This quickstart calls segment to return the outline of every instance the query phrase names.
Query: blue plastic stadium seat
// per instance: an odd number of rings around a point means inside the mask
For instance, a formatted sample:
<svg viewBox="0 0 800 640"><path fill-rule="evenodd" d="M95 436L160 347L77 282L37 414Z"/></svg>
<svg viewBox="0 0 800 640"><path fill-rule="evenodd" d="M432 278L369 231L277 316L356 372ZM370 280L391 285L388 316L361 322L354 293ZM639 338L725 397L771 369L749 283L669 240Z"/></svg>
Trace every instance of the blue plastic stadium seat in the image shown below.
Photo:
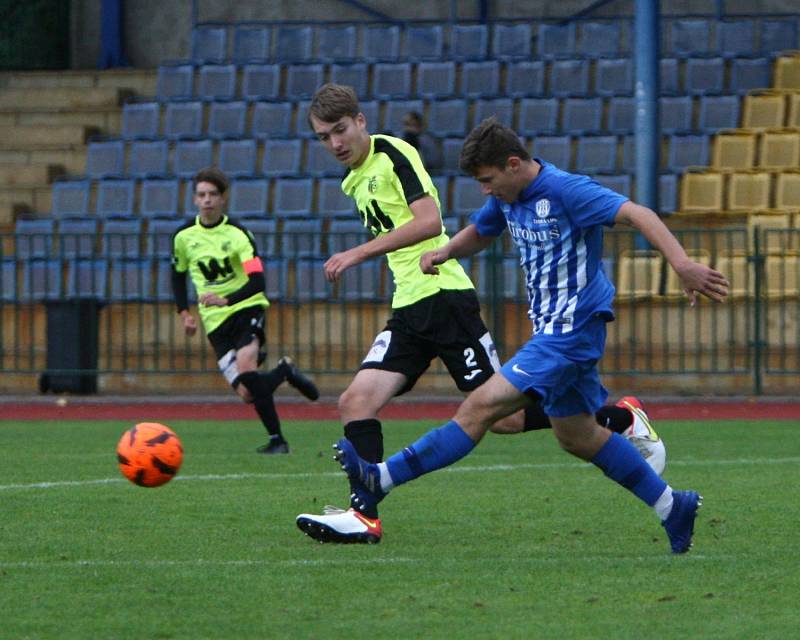
<svg viewBox="0 0 800 640"><path fill-rule="evenodd" d="M296 101L293 108L295 115L295 125L290 135L290 136L307 137L316 137L314 132L308 124L308 111L310 107L311 101L310 99Z"/></svg>
<svg viewBox="0 0 800 640"><path fill-rule="evenodd" d="M396 136L401 136L403 129L402 122L404 115L410 111L414 111L420 113L424 111L422 100L393 100L386 102L385 106L384 121L380 129L390 132Z"/></svg>
<svg viewBox="0 0 800 640"><path fill-rule="evenodd" d="M22 283L20 299L25 302L38 302L42 301L60 299L63 291L62 278L62 262L58 259L33 259L23 262L23 268Z"/></svg>
<svg viewBox="0 0 800 640"><path fill-rule="evenodd" d="M101 250L102 256L109 258L135 258L141 255L142 251L141 243L142 223L141 219L130 219L122 220L112 219L104 222L102 233L102 246Z"/></svg>
<svg viewBox="0 0 800 640"><path fill-rule="evenodd" d="M442 145L442 164L441 173L446 176L453 175L459 175L461 172L459 166L460 156L464 141L463 137L458 137L454 138L446 138L441 141Z"/></svg>
<svg viewBox="0 0 800 640"><path fill-rule="evenodd" d="M307 62L313 60L313 29L309 26L287 26L283 25L276 27L275 38L275 43L274 60L281 63L292 62Z"/></svg>
<svg viewBox="0 0 800 640"><path fill-rule="evenodd" d="M69 218L61 221L59 225L58 245L56 249L56 255L64 259L83 258L91 258L96 256L96 242L98 235L98 221L94 219L85 219Z"/></svg>
<svg viewBox="0 0 800 640"><path fill-rule="evenodd" d="M693 105L691 96L661 97L659 102L660 110L660 127L663 134L671 134L691 131L693 129L692 122L692 113Z"/></svg>
<svg viewBox="0 0 800 640"><path fill-rule="evenodd" d="M443 53L443 30L441 24L408 24L405 29L403 35L401 53L401 58L411 61L441 60Z"/></svg>
<svg viewBox="0 0 800 640"><path fill-rule="evenodd" d="M235 28L233 39L233 46L232 61L237 64L254 63L262 63L270 60L271 54L271 29L268 27L251 27L240 25Z"/></svg>
<svg viewBox="0 0 800 640"><path fill-rule="evenodd" d="M500 64L494 60L489 60L485 61L480 61L464 62L461 66L461 74L460 93L466 97L493 97L499 95L500 85Z"/></svg>
<svg viewBox="0 0 800 640"><path fill-rule="evenodd" d="M85 216L88 214L91 183L87 180L80 180L78 181L59 181L54 183L52 190L52 215L56 218L75 217Z"/></svg>
<svg viewBox="0 0 800 640"><path fill-rule="evenodd" d="M522 98L519 104L519 122L515 128L518 134L525 137L557 133L558 129L559 100L555 98Z"/></svg>
<svg viewBox="0 0 800 640"><path fill-rule="evenodd" d="M373 87L372 92L375 97L381 99L407 98L411 92L411 65L407 62L383 62L377 63L373 66Z"/></svg>
<svg viewBox="0 0 800 640"><path fill-rule="evenodd" d="M473 106L473 121L471 126L476 126L485 119L490 117L494 117L502 124L508 127L512 127L513 123L514 105L513 100L509 98L497 98L495 99L479 99L474 101Z"/></svg>
<svg viewBox="0 0 800 640"><path fill-rule="evenodd" d="M631 197L632 193L631 184L631 176L627 174L610 175L606 174L599 174L592 177L594 180L603 186L624 196Z"/></svg>
<svg viewBox="0 0 800 640"><path fill-rule="evenodd" d="M739 126L739 112L740 104L738 96L729 95L721 96L704 96L700 98L697 129L705 133L714 133L721 129L732 129Z"/></svg>
<svg viewBox="0 0 800 640"><path fill-rule="evenodd" d="M190 64L183 65L160 65L157 70L156 91L156 96L159 101L190 99L194 93L194 67Z"/></svg>
<svg viewBox="0 0 800 640"><path fill-rule="evenodd" d="M634 135L624 136L622 143L622 150L621 171L624 172L632 173L636 171L636 140Z"/></svg>
<svg viewBox="0 0 800 640"><path fill-rule="evenodd" d="M289 263L286 258L270 257L262 258L262 263L264 268L265 286L265 293L269 301L278 300L282 300L288 296L288 277Z"/></svg>
<svg viewBox="0 0 800 640"><path fill-rule="evenodd" d="M433 184L436 189L440 204L440 212L443 217L449 214L450 199L449 196L449 178L446 176L441 175L432 177Z"/></svg>
<svg viewBox="0 0 800 640"><path fill-rule="evenodd" d="M174 216L178 215L179 191L179 181L175 178L167 179L144 179L141 184L139 214L147 218L165 216Z"/></svg>
<svg viewBox="0 0 800 640"><path fill-rule="evenodd" d="M336 63L329 66L330 82L345 85L352 86L356 94L360 98L368 95L369 69L367 63Z"/></svg>
<svg viewBox="0 0 800 640"><path fill-rule="evenodd" d="M240 138L245 135L247 114L247 103L243 101L233 101L231 102L212 102L209 106L208 127L207 132L208 136L214 139Z"/></svg>
<svg viewBox="0 0 800 640"><path fill-rule="evenodd" d="M136 183L134 179L104 179L96 183L97 194L96 215L102 218L134 216L135 212L134 208Z"/></svg>
<svg viewBox="0 0 800 640"><path fill-rule="evenodd" d="M589 75L590 63L585 60L555 60L551 65L550 88L550 92L553 96L560 97L576 96L581 97L587 96L589 89Z"/></svg>
<svg viewBox="0 0 800 640"><path fill-rule="evenodd" d="M740 19L736 20L721 20L716 22L720 55L726 58L751 57L757 55L756 38L756 21L752 19Z"/></svg>
<svg viewBox="0 0 800 640"><path fill-rule="evenodd" d="M253 175L256 170L257 145L255 139L242 139L240 140L225 140L220 143L219 148L218 166L226 175L233 178Z"/></svg>
<svg viewBox="0 0 800 640"><path fill-rule="evenodd" d="M576 29L574 21L566 24L554 24L540 23L538 27L537 48L537 53L539 57L544 59L563 58L574 57L576 50Z"/></svg>
<svg viewBox="0 0 800 640"><path fill-rule="evenodd" d="M323 266L325 262L325 258L305 257L301 257L294 262L295 270L295 297L298 301L303 302L323 301L327 299L330 293L331 287L327 282L324 275Z"/></svg>
<svg viewBox="0 0 800 640"><path fill-rule="evenodd" d="M289 139L279 139L275 138L265 140L261 170L262 174L272 177L295 176L300 173L302 154L302 140L297 138Z"/></svg>
<svg viewBox="0 0 800 640"><path fill-rule="evenodd" d="M151 258L119 258L110 260L109 279L110 283L109 302L124 302L145 301L152 298L152 271L153 263Z"/></svg>
<svg viewBox="0 0 800 640"><path fill-rule="evenodd" d="M571 160L572 152L572 138L569 136L538 136L533 138L531 153L532 157L539 158L551 163L560 168L567 171L571 171L573 167Z"/></svg>
<svg viewBox="0 0 800 640"><path fill-rule="evenodd" d="M172 237L175 232L185 221L178 219L165 219L157 218L149 221L146 235L147 255L157 258L169 258L173 255ZM171 285L169 280L167 279L166 286L171 300Z"/></svg>
<svg viewBox="0 0 800 640"><path fill-rule="evenodd" d="M473 178L465 176L457 176L453 178L452 209L450 213L461 216L468 216L485 204L486 198L481 191L480 186Z"/></svg>
<svg viewBox="0 0 800 640"><path fill-rule="evenodd" d="M688 58L685 63L684 74L685 91L692 95L715 95L720 94L724 91L725 60L719 56L712 58Z"/></svg>
<svg viewBox="0 0 800 640"><path fill-rule="evenodd" d="M208 139L194 141L186 140L180 140L176 142L173 158L173 173L179 177L186 178L190 178L196 174L199 170L209 166L213 163L213 145L212 141Z"/></svg>
<svg viewBox="0 0 800 640"><path fill-rule="evenodd" d="M506 67L506 79L505 94L510 97L545 97L545 63L541 61L528 61L509 62Z"/></svg>
<svg viewBox="0 0 800 640"><path fill-rule="evenodd" d="M257 102L254 106L252 118L252 136L257 139L262 139L276 137L286 137L291 134L292 112L292 103L288 102Z"/></svg>
<svg viewBox="0 0 800 640"><path fill-rule="evenodd" d="M675 174L665 174L659 176L659 213L664 214L668 214L677 210L677 196L678 176Z"/></svg>
<svg viewBox="0 0 800 640"><path fill-rule="evenodd" d="M238 218L239 222L249 230L253 234L259 254L261 257L275 255L277 250L277 221L273 218L268 218L264 216L251 216L247 217Z"/></svg>
<svg viewBox="0 0 800 640"><path fill-rule="evenodd" d="M110 141L103 141L89 142L87 151L86 168L86 175L92 178L101 178L111 176L122 176L125 172L125 142L122 140L112 140Z"/></svg>
<svg viewBox="0 0 800 640"><path fill-rule="evenodd" d="M356 219L335 219L330 222L329 231L327 235L327 254L331 255L345 251L367 241L370 237L369 233L360 220Z"/></svg>
<svg viewBox="0 0 800 640"><path fill-rule="evenodd" d="M518 257L504 257L499 269L500 287L501 294L505 299L519 302L527 300L523 273L520 267ZM492 285L490 280L491 276L488 260L485 254L478 258L478 272L475 284L480 300L486 300L495 293L497 287Z"/></svg>
<svg viewBox="0 0 800 640"><path fill-rule="evenodd" d="M772 61L768 58L762 57L760 58L735 58L730 61L729 92L741 95L746 94L752 90L768 88L772 86Z"/></svg>
<svg viewBox="0 0 800 640"><path fill-rule="evenodd" d="M4 302L16 302L18 298L17 275L17 262L14 258L4 257L0 260L0 299Z"/></svg>
<svg viewBox="0 0 800 640"><path fill-rule="evenodd" d="M416 74L416 92L420 97L429 98L451 97L455 94L456 66L453 61L438 61L436 62L422 62L418 64Z"/></svg>
<svg viewBox="0 0 800 640"><path fill-rule="evenodd" d="M277 217L298 217L309 218L313 213L312 205L313 199L313 178L286 178L276 179L275 184L274 202L272 208L272 213Z"/></svg>
<svg viewBox="0 0 800 640"><path fill-rule="evenodd" d="M359 264L346 270L342 275L335 288L336 293L335 298L348 301L357 301L372 302L383 299L382 271L380 262L374 259Z"/></svg>
<svg viewBox="0 0 800 640"><path fill-rule="evenodd" d="M698 18L677 18L671 21L666 52L670 55L678 57L703 56L710 56L717 55L719 50L716 38L717 34L713 20Z"/></svg>
<svg viewBox="0 0 800 640"><path fill-rule="evenodd" d="M203 103L199 101L192 101L190 102L170 102L166 104L165 116L164 135L169 139L199 138L202 132L203 122Z"/></svg>
<svg viewBox="0 0 800 640"><path fill-rule="evenodd" d="M591 58L615 57L622 53L622 24L621 20L598 22L582 22L578 24L576 51L580 57Z"/></svg>
<svg viewBox="0 0 800 640"><path fill-rule="evenodd" d="M308 139L306 147L306 158L302 173L316 177L343 177L345 169L325 148L320 142L315 139Z"/></svg>
<svg viewBox="0 0 800 640"><path fill-rule="evenodd" d="M467 132L467 121L469 106L465 99L456 98L451 99L432 101L429 106L428 119L428 131L432 134L438 136L464 136Z"/></svg>
<svg viewBox="0 0 800 640"><path fill-rule="evenodd" d="M228 58L227 45L227 27L217 27L205 26L203 27L195 27L192 31L192 61L196 64L215 63L220 64L225 62Z"/></svg>
<svg viewBox="0 0 800 640"><path fill-rule="evenodd" d="M379 122L380 106L380 102L376 100L372 100L368 101L361 101L359 105L361 112L365 116L367 127L370 131L377 130Z"/></svg>
<svg viewBox="0 0 800 640"><path fill-rule="evenodd" d="M596 174L600 173L613 174L617 169L617 136L599 135L601 136L582 136L577 140L576 172L584 174Z"/></svg>
<svg viewBox="0 0 800 640"><path fill-rule="evenodd" d="M241 97L245 100L249 101L262 100L270 100L278 98L280 93L281 65L277 64L248 64L243 67L242 86Z"/></svg>
<svg viewBox="0 0 800 640"><path fill-rule="evenodd" d="M760 27L760 54L775 57L784 51L793 50L798 48L798 29L797 18L794 17L790 18L779 18L771 19L763 18Z"/></svg>
<svg viewBox="0 0 800 640"><path fill-rule="evenodd" d="M531 25L525 21L518 23L496 23L493 30L492 41L492 57L501 60L510 60L531 59L531 48L532 34Z"/></svg>
<svg viewBox="0 0 800 640"><path fill-rule="evenodd" d="M290 219L283 222L281 236L280 255L291 259L301 256L322 256L322 240L323 236L322 229L323 219Z"/></svg>
<svg viewBox="0 0 800 640"><path fill-rule="evenodd" d="M663 96L672 96L682 94L682 89L680 83L679 64L677 58L662 58L659 62L660 88L660 94Z"/></svg>
<svg viewBox="0 0 800 640"><path fill-rule="evenodd" d="M709 139L707 135L699 135L674 135L669 137L669 148L667 164L667 170L674 173L680 173L690 166L709 166Z"/></svg>
<svg viewBox="0 0 800 640"><path fill-rule="evenodd" d="M315 58L324 63L354 61L357 57L357 31L355 25L327 25L315 27Z"/></svg>
<svg viewBox="0 0 800 640"><path fill-rule="evenodd" d="M602 130L601 124L603 112L603 102L601 98L565 98L563 105L562 132L576 134L594 133Z"/></svg>
<svg viewBox="0 0 800 640"><path fill-rule="evenodd" d="M139 178L166 176L168 170L169 146L167 140L156 140L152 141L134 141L129 144L129 156L128 175Z"/></svg>
<svg viewBox="0 0 800 640"><path fill-rule="evenodd" d="M44 258L52 256L53 244L53 238L55 230L55 222L51 217L41 219L18 219L15 224L14 238L15 242L15 254L16 258L24 260L32 258Z"/></svg>
<svg viewBox="0 0 800 640"><path fill-rule="evenodd" d="M486 58L488 51L489 33L487 24L476 24L472 25L455 23L451 28L447 57L452 60L460 61L475 60L482 60Z"/></svg>
<svg viewBox="0 0 800 640"><path fill-rule="evenodd" d="M156 102L146 102L136 103L130 102L123 105L122 114L121 135L125 140L138 139L151 139L157 137L159 133L160 121L160 104Z"/></svg>
<svg viewBox="0 0 800 640"><path fill-rule="evenodd" d="M229 64L225 65L203 65L199 70L199 79L196 97L206 101L213 100L228 100L234 98L236 91L237 70L235 65Z"/></svg>
<svg viewBox="0 0 800 640"><path fill-rule="evenodd" d="M311 97L318 88L323 84L324 72L324 68L322 64L291 64L286 69L286 87L284 92L287 97L292 99L305 98Z"/></svg>
<svg viewBox="0 0 800 640"><path fill-rule="evenodd" d="M631 58L617 58L613 59L599 59L596 64L595 81L595 92L601 96L629 96L633 94L633 62Z"/></svg>
<svg viewBox="0 0 800 640"><path fill-rule="evenodd" d="M400 48L400 29L398 25L378 24L370 24L362 27L362 57L366 63L370 63L384 61L394 61L399 58Z"/></svg>
<svg viewBox="0 0 800 640"><path fill-rule="evenodd" d="M340 178L322 178L317 181L318 199L317 212L320 217L353 217L356 211L354 201L342 192Z"/></svg>
<svg viewBox="0 0 800 640"><path fill-rule="evenodd" d="M264 215L268 209L269 181L265 178L242 178L233 180L231 184L228 210L233 216Z"/></svg>
<svg viewBox="0 0 800 640"><path fill-rule="evenodd" d="M609 133L620 134L627 134L633 132L635 125L635 98L631 97L614 97L609 100L608 109L608 122L606 128Z"/></svg>

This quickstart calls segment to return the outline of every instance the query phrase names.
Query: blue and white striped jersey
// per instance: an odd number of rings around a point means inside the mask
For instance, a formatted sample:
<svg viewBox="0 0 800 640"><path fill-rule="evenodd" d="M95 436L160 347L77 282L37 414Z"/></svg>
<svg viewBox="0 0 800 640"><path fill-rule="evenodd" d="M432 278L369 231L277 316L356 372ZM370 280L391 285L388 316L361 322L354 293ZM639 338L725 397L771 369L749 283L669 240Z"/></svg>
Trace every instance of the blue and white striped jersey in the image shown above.
<svg viewBox="0 0 800 640"><path fill-rule="evenodd" d="M579 329L588 318L599 315L609 320L613 319L612 303L615 291L602 266L603 225L613 226L616 213L627 198L600 185L588 177L569 173L537 158L541 168L539 174L521 193L517 201L510 205L490 195L482 208L472 214L471 219L480 235L500 236L506 226L520 252L520 264L525 274L534 334L563 334Z"/></svg>

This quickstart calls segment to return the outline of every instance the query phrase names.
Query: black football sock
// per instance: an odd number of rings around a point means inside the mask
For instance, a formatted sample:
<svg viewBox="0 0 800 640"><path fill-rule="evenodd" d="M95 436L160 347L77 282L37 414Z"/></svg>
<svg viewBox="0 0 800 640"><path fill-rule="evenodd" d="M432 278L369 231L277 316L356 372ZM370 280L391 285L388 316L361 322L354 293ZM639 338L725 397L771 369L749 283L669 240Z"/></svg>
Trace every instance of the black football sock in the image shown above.
<svg viewBox="0 0 800 640"><path fill-rule="evenodd" d="M526 432L536 430L548 429L552 427L549 417L545 413L540 402L536 402L536 403L525 408L524 413L524 425L523 432Z"/></svg>
<svg viewBox="0 0 800 640"><path fill-rule="evenodd" d="M626 408L614 406L603 406L596 412L595 417L598 423L607 428L613 432L621 434L629 428L633 422L633 414Z"/></svg>
<svg viewBox="0 0 800 640"><path fill-rule="evenodd" d="M278 367L266 372L257 372L263 382L262 393L268 390L271 395L286 379L285 373L282 368Z"/></svg>
<svg viewBox="0 0 800 640"><path fill-rule="evenodd" d="M349 421L344 427L344 435L353 445L359 456L368 462L375 463L383 461L383 440L381 422L377 419ZM376 508L360 510L367 518L378 518L378 512ZM351 484L351 493L354 491Z"/></svg>
<svg viewBox="0 0 800 640"><path fill-rule="evenodd" d="M280 420L277 414L272 393L274 389L271 385L272 381L268 377L271 372L264 374L254 371L241 374L235 381L242 384L250 391L255 409L265 428L273 440L280 442L285 442L281 430Z"/></svg>

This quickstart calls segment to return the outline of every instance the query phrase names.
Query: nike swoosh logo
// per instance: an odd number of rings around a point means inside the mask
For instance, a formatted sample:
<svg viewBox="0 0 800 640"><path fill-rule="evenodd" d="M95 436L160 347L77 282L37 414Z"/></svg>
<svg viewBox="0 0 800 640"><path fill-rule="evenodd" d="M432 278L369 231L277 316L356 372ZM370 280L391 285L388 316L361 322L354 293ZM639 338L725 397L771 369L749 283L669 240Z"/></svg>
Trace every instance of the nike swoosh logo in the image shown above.
<svg viewBox="0 0 800 640"><path fill-rule="evenodd" d="M363 523L369 527L373 529L377 529L378 525L367 518L356 512L354 515Z"/></svg>
<svg viewBox="0 0 800 640"><path fill-rule="evenodd" d="M516 364L514 364L513 366L512 364L512 369L515 373L529 377L533 377L531 376L533 375L523 370Z"/></svg>

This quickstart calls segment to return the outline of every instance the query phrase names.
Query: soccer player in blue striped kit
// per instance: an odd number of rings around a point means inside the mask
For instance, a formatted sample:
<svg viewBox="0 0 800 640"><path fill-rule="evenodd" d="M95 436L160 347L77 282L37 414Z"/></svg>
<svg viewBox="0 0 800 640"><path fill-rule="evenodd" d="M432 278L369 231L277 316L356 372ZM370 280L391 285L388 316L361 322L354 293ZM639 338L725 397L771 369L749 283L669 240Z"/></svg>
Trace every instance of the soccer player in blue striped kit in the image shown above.
<svg viewBox="0 0 800 640"><path fill-rule="evenodd" d="M637 229L662 254L677 273L692 306L698 293L720 303L727 296L728 282L720 272L691 260L673 235L653 211L597 184L589 177L567 173L542 160L530 158L515 132L490 118L474 129L465 141L460 160L461 169L478 180L488 201L471 217L471 223L440 248L422 255L420 269L435 278L437 266L449 259L468 257L488 247L507 228L520 252L529 297L533 336L501 369L463 401L454 418L380 464L368 463L358 456L352 444L343 437L333 448L355 491L355 502L366 508L377 505L392 488L462 459L479 443L492 424L536 402L541 402L562 449L592 463L652 508L664 525L673 553L684 553L690 548L700 496L694 491L674 491L647 463L627 439L598 425L593 415L609 395L599 379L597 364L605 348L606 324L614 319L612 306L615 290L601 267L603 227L621 223Z"/></svg>

